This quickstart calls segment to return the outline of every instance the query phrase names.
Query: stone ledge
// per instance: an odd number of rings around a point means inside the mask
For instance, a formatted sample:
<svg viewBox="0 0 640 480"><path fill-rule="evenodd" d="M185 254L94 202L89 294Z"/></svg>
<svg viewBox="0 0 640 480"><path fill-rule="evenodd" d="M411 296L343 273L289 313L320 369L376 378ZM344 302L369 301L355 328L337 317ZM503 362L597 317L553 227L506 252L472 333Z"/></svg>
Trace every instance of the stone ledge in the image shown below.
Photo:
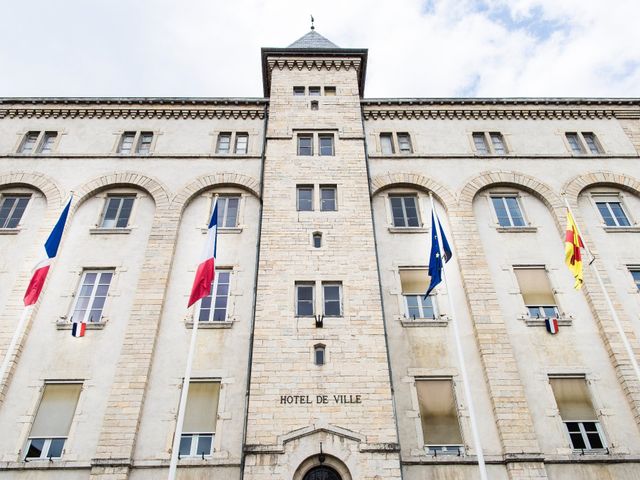
<svg viewBox="0 0 640 480"><path fill-rule="evenodd" d="M603 230L608 233L639 233L640 231L640 226L619 227L615 227L603 226Z"/></svg>
<svg viewBox="0 0 640 480"><path fill-rule="evenodd" d="M22 230L19 228L0 228L0 235L17 235Z"/></svg>
<svg viewBox="0 0 640 480"><path fill-rule="evenodd" d="M520 320L524 320L528 327L545 327L545 318L537 319L530 318L520 318ZM557 319L558 323L558 326L572 326L573 319L570 317L562 317Z"/></svg>
<svg viewBox="0 0 640 480"><path fill-rule="evenodd" d="M107 321L102 319L100 322L86 322L86 330L101 330L105 328ZM71 330L73 322L67 321L57 321L56 326L57 330Z"/></svg>
<svg viewBox="0 0 640 480"><path fill-rule="evenodd" d="M225 228L221 227L217 229L217 233L220 234L238 234L242 233L243 229L243 227L232 227L234 228L227 227ZM202 234L206 234L208 233L208 229L206 228L201 228L201 232Z"/></svg>
<svg viewBox="0 0 640 480"><path fill-rule="evenodd" d="M103 234L107 235L114 234L129 234L132 232L132 228L128 227L122 228L101 228L98 227L94 228L90 228L88 232L92 235L96 235Z"/></svg>
<svg viewBox="0 0 640 480"><path fill-rule="evenodd" d="M391 233L415 234L418 233L428 233L429 229L428 228L420 227L388 227L388 231Z"/></svg>
<svg viewBox="0 0 640 480"><path fill-rule="evenodd" d="M523 227L496 227L496 231L500 233L533 233L538 231L537 227L533 226L527 226Z"/></svg>
<svg viewBox="0 0 640 480"><path fill-rule="evenodd" d="M450 318L446 316L441 316L435 319L415 319L415 320L404 317L400 317L399 320L403 327L411 328L414 327L447 327L450 321Z"/></svg>
<svg viewBox="0 0 640 480"><path fill-rule="evenodd" d="M207 329L220 329L231 328L235 322L233 319L229 321L215 321L199 322L198 330ZM194 321L191 319L185 321L185 327L189 329L193 329Z"/></svg>

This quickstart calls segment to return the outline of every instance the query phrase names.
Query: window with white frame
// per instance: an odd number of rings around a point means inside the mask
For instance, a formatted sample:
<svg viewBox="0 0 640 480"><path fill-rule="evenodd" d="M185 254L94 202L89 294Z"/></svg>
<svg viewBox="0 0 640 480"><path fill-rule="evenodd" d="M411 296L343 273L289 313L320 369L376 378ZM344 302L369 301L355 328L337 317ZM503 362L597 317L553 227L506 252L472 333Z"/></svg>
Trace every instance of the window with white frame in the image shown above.
<svg viewBox="0 0 640 480"><path fill-rule="evenodd" d="M424 446L429 453L437 455L444 454L452 454L457 455L463 452L463 443L452 380L448 378L420 378L415 381L417 391Z"/></svg>
<svg viewBox="0 0 640 480"><path fill-rule="evenodd" d="M503 155L508 153L505 141L503 135L499 132L473 132L472 137L476 153L480 155L486 155L490 154L499 155Z"/></svg>
<svg viewBox="0 0 640 480"><path fill-rule="evenodd" d="M333 316L338 317L342 316L342 286L341 282L322 282L323 298L323 314L326 316Z"/></svg>
<svg viewBox="0 0 640 480"><path fill-rule="evenodd" d="M380 133L380 139L381 151L383 155L390 155L395 153L393 138L393 133Z"/></svg>
<svg viewBox="0 0 640 480"><path fill-rule="evenodd" d="M337 211L337 189L335 185L320 185L320 211Z"/></svg>
<svg viewBox="0 0 640 480"><path fill-rule="evenodd" d="M248 150L248 133L241 132L236 133L235 146L235 154L247 154Z"/></svg>
<svg viewBox="0 0 640 480"><path fill-rule="evenodd" d="M515 266L514 271L520 290L530 318L536 319L558 318L559 312L553 291L548 276L546 269L542 266Z"/></svg>
<svg viewBox="0 0 640 480"><path fill-rule="evenodd" d="M296 195L297 211L313 211L313 201L314 185L297 185L296 190Z"/></svg>
<svg viewBox="0 0 640 480"><path fill-rule="evenodd" d="M491 194L491 199L498 222L501 227L522 227L526 226L519 200L518 195L514 194Z"/></svg>
<svg viewBox="0 0 640 480"><path fill-rule="evenodd" d="M297 137L297 155L302 156L313 156L313 134L299 134Z"/></svg>
<svg viewBox="0 0 640 480"><path fill-rule="evenodd" d="M198 322L222 322L227 321L228 313L228 307L230 291L230 286L231 270L227 269L217 269L215 274L210 293L201 300L198 315Z"/></svg>
<svg viewBox="0 0 640 480"><path fill-rule="evenodd" d="M134 153L138 155L146 155L151 153L151 148L154 136L153 132L143 131L144 132L130 131L126 131L121 136L118 146L117 153L125 155L129 155Z"/></svg>
<svg viewBox="0 0 640 480"><path fill-rule="evenodd" d="M240 196L223 195L218 197L218 227L222 229L225 228L236 228L238 225L239 212L240 200ZM212 210L209 216L208 221L211 217Z"/></svg>
<svg viewBox="0 0 640 480"><path fill-rule="evenodd" d="M605 437L594 409L585 376L550 376L549 380L561 418L565 426L568 438L573 449L579 451L600 450L606 448Z"/></svg>
<svg viewBox="0 0 640 480"><path fill-rule="evenodd" d="M125 228L128 226L133 206L135 199L135 195L109 195L106 200L104 209L100 225L100 228L110 229L117 228Z"/></svg>
<svg viewBox="0 0 640 480"><path fill-rule="evenodd" d="M20 223L22 217L30 198L30 195L16 195L8 193L0 195L0 229L16 229Z"/></svg>
<svg viewBox="0 0 640 480"><path fill-rule="evenodd" d="M296 282L295 286L296 316L313 316L315 313L315 282Z"/></svg>
<svg viewBox="0 0 640 480"><path fill-rule="evenodd" d="M635 266L633 267L629 267L629 271L636 286L636 287L640 292L640 266Z"/></svg>
<svg viewBox="0 0 640 480"><path fill-rule="evenodd" d="M226 154L230 153L231 143L231 132L222 132L218 134L216 145L216 154Z"/></svg>
<svg viewBox="0 0 640 480"><path fill-rule="evenodd" d="M593 132L566 132L565 137L572 153L578 155L588 154L597 155L604 153L601 145L596 136Z"/></svg>
<svg viewBox="0 0 640 480"><path fill-rule="evenodd" d="M48 154L52 152L55 146L58 135L58 132L54 131L28 131L25 135L18 149L18 153L27 154Z"/></svg>
<svg viewBox="0 0 640 480"><path fill-rule="evenodd" d="M389 196L394 227L420 227L420 222L418 210L417 195L399 195L395 194Z"/></svg>
<svg viewBox="0 0 640 480"><path fill-rule="evenodd" d="M629 218L626 212L620 195L614 193L612 194L594 194L593 198L597 208L604 222L605 226L610 227L627 227L631 225Z"/></svg>
<svg viewBox="0 0 640 480"><path fill-rule="evenodd" d="M421 268L399 269L402 294L404 300L405 312L405 317L415 320L418 319L436 319L438 314L433 295L429 295L426 299L424 295L427 291L430 279L427 269Z"/></svg>
<svg viewBox="0 0 640 480"><path fill-rule="evenodd" d="M334 138L333 134L318 134L319 142L319 152L320 156L335 156L334 143Z"/></svg>
<svg viewBox="0 0 640 480"><path fill-rule="evenodd" d="M216 429L220 391L220 382L203 380L192 380L189 384L185 414L179 449L179 457L205 457L212 455Z"/></svg>
<svg viewBox="0 0 640 480"><path fill-rule="evenodd" d="M74 416L82 385L81 383L47 382L45 385L29 435L26 447L25 460L50 459L58 459L62 457L64 448Z"/></svg>
<svg viewBox="0 0 640 480"><path fill-rule="evenodd" d="M114 274L114 269L105 269L103 270L84 270L81 279L74 303L70 320L77 323L84 322L101 322L103 311L106 299Z"/></svg>

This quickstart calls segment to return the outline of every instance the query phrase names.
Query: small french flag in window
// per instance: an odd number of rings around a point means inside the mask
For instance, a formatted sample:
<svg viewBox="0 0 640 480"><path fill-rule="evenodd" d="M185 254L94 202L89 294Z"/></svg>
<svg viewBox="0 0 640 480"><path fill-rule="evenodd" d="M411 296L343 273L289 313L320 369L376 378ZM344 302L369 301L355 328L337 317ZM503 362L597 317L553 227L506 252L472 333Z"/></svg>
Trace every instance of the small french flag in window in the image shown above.
<svg viewBox="0 0 640 480"><path fill-rule="evenodd" d="M556 318L548 318L546 319L545 320L545 324L546 328L549 333L554 335L557 334L559 329L558 324L558 319Z"/></svg>

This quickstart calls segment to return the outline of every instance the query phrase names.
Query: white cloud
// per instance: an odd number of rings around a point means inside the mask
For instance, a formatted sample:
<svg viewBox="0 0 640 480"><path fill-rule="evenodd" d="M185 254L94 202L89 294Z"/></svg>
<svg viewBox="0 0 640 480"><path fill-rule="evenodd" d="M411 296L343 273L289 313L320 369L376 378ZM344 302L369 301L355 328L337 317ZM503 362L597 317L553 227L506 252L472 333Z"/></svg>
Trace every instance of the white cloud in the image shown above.
<svg viewBox="0 0 640 480"><path fill-rule="evenodd" d="M366 0L237 0L233 2L205 0L170 1L166 0L59 0L26 0L4 4L0 43L0 96L261 96L260 46L285 47L308 31L310 13L314 15L318 32L343 47L369 47L367 97L508 96L640 96L640 30L636 25L640 14L640 3L635 0L482 0L399 0L395 2Z"/></svg>

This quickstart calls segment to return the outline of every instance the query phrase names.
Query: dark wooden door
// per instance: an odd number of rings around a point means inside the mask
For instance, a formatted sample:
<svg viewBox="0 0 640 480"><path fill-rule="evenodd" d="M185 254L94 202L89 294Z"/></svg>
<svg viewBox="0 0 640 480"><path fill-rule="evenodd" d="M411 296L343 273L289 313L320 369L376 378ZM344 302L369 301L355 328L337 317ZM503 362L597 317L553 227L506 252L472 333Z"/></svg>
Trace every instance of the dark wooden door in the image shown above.
<svg viewBox="0 0 640 480"><path fill-rule="evenodd" d="M336 471L329 467L319 466L312 469L305 475L303 480L341 480L341 478Z"/></svg>

